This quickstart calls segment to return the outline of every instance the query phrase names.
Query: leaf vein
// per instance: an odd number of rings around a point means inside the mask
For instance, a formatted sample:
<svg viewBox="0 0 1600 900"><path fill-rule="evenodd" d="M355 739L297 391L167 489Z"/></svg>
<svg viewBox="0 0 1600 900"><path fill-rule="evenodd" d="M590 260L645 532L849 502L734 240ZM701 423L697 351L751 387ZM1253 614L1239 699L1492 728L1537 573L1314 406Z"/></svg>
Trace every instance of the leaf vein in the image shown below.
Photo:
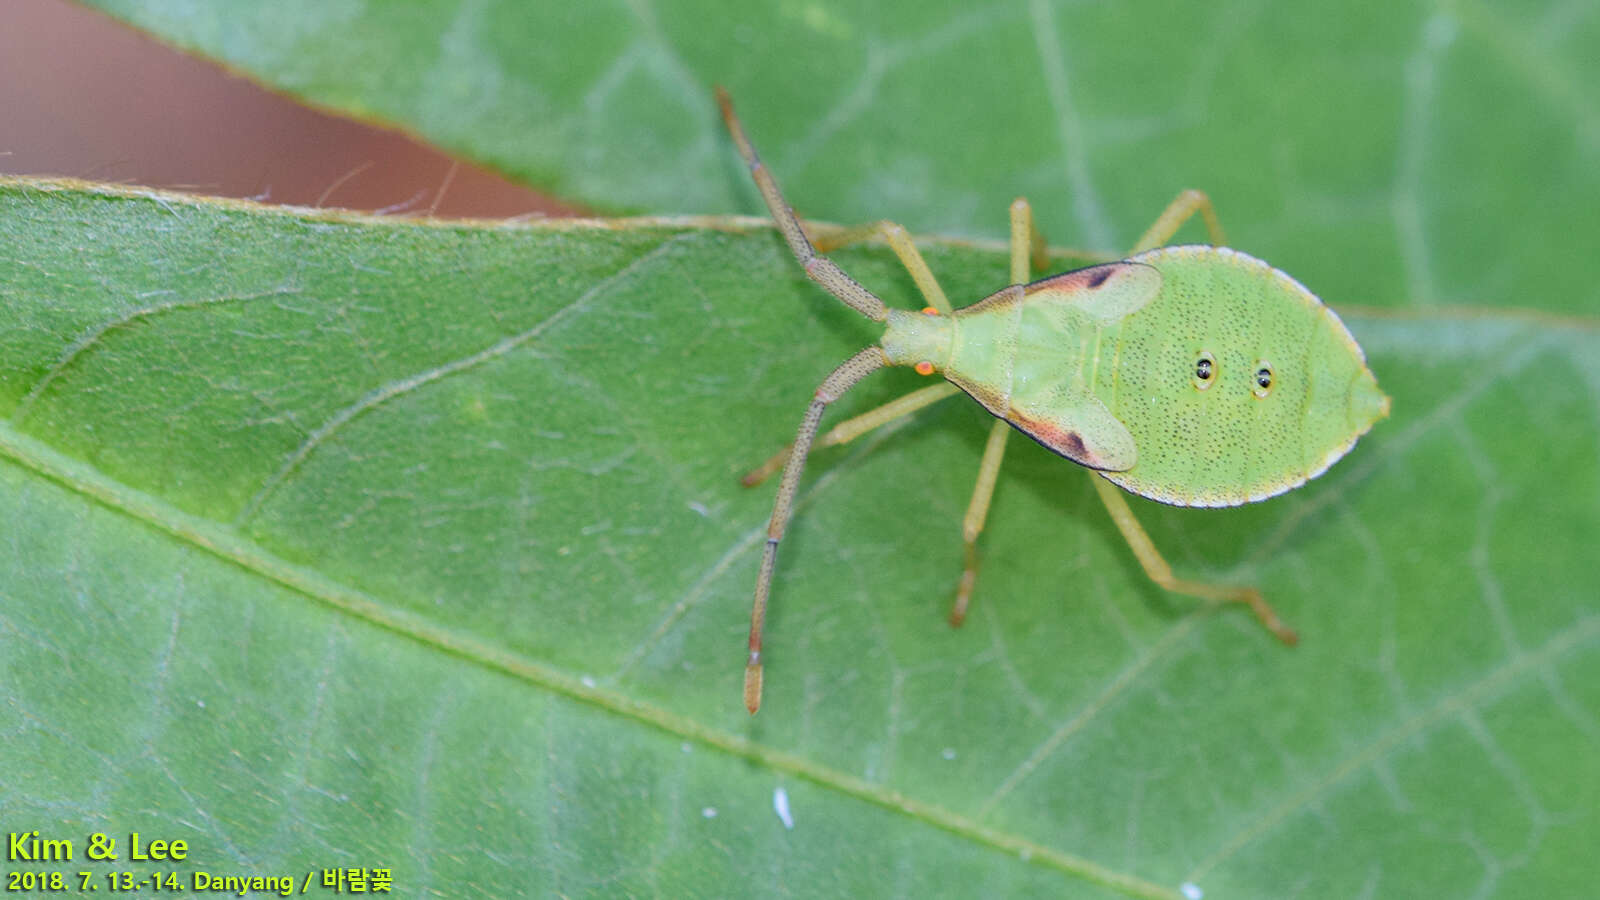
<svg viewBox="0 0 1600 900"><path fill-rule="evenodd" d="M1380 759L1397 745L1451 716L1471 713L1477 703L1511 680L1532 670L1536 672L1555 660L1600 635L1600 615L1580 620L1563 634L1550 640L1537 650L1511 657L1483 677L1440 699L1431 709L1405 720L1332 768L1326 775L1293 794L1253 823L1223 842L1217 851L1200 862L1183 880L1196 882L1223 862L1298 811L1308 808L1332 788L1356 772Z"/></svg>
<svg viewBox="0 0 1600 900"><path fill-rule="evenodd" d="M124 328L138 321L150 318L165 312L243 301L298 294L300 290L285 287L256 293L178 299L133 310L119 317L102 323L88 330L66 348L53 366L29 391L18 404L11 417L12 424L20 424L46 390L83 356L100 345L108 333Z"/></svg>
<svg viewBox="0 0 1600 900"><path fill-rule="evenodd" d="M251 520L275 491L302 466L305 460L346 424L367 411L420 388L504 355L542 334L583 309L596 298L663 254L669 247L695 233L685 232L669 238L617 271L597 282L577 298L531 328L503 339L473 354L381 385L332 415L309 434L296 450L289 454L276 472L266 480L234 520L233 525L238 528Z"/></svg>
<svg viewBox="0 0 1600 900"><path fill-rule="evenodd" d="M1088 724L1136 681L1138 677L1189 633L1206 607L1201 607L1174 624L1155 644L1137 656L1111 679L1096 697L1067 719L1026 758L990 795L979 807L976 816L980 821L1051 755Z"/></svg>

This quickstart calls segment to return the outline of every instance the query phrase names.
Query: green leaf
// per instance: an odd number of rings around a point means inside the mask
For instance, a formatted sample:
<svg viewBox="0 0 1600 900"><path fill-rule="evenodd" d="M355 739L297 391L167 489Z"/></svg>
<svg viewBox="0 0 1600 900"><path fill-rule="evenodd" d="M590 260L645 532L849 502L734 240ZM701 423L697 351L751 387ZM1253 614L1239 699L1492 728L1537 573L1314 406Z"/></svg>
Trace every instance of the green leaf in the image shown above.
<svg viewBox="0 0 1600 900"><path fill-rule="evenodd" d="M769 630L768 706L752 721L738 704L744 627L771 490L741 491L733 479L787 440L816 381L875 334L806 281L769 231L725 226L425 226L17 183L0 192L0 499L12 528L0 596L5 722L0 803L8 829L83 840L93 830L189 840L193 868L240 875L391 865L398 893L1175 895L1189 881L1211 896L1579 896L1591 891L1592 835L1600 830L1600 581L1589 562L1600 521L1600 334L1594 197L1600 194L1599 19L1579 5L1446 1L1427 6L1143 2L962 8L691 4L101 2L116 15L314 103L390 123L603 210L703 213L761 208L717 121L709 85L725 83L789 198L805 213L847 222L894 218L919 234L1000 235L1009 199L1026 193L1056 242L1125 248L1180 187L1209 190L1235 245L1290 271L1341 310L1366 349L1396 412L1321 480L1272 502L1224 512L1134 507L1180 574L1260 585L1305 641L1285 651L1236 610L1208 614L1149 585L1076 468L1022 442L1010 454L988 527L975 613L961 631L941 624L960 561L960 522L987 420L960 397L815 462L780 567ZM1006 277L995 250L934 241L929 260L953 298L981 297ZM865 248L838 259L896 306L919 305L913 285L885 252ZM899 371L873 376L830 420L923 384ZM787 794L793 830L772 811L776 788Z"/></svg>
<svg viewBox="0 0 1600 900"><path fill-rule="evenodd" d="M1580 312L1594 309L1594 198L1600 195L1600 104L1590 86L1600 83L1600 20L1586 4L1500 0L1374 5L1153 0L1063 4L1040 0L998 5L786 2L729 6L720 0L557 3L421 0L401 4L324 0L94 0L93 5L310 102L395 125L563 196L609 211L671 213L754 212L761 206L736 163L710 97L713 83L729 87L757 145L801 213L842 223L894 218L918 234L1000 235L1011 198L1029 195L1052 241L1112 250L1128 247L1180 188L1201 188L1215 198L1233 244L1285 268L1326 296L1375 305L1462 303Z"/></svg>
<svg viewBox="0 0 1600 900"><path fill-rule="evenodd" d="M735 480L788 437L812 386L830 366L873 338L872 328L810 285L770 230L617 223L490 227L383 221L18 181L2 189L0 502L11 525L1 614L10 738L0 759L7 827L78 840L92 832L188 840L193 867L221 874L290 874L337 866L393 867L398 892L724 895L777 885L809 894L940 893L977 884L1000 894L1172 896L1185 881L1222 896L1318 893L1573 895L1599 821L1600 619L1588 553L1600 514L1597 323L1519 315L1347 313L1397 411L1325 477L1274 502L1221 512L1136 506L1181 573L1260 584L1306 640L1288 651L1238 611L1204 612L1151 586L1097 504L1082 471L1023 441L1011 454L991 519L976 611L960 631L941 622L960 563L959 518L982 447L985 415L960 398L854 446L818 452L782 561L770 621L767 707L752 720L738 696L748 599L771 494ZM954 297L1004 279L1002 252L934 243L928 257ZM915 288L883 250L839 253L847 268L903 305ZM894 369L838 404L857 412L922 382ZM788 796L792 830L772 810L777 789Z"/></svg>

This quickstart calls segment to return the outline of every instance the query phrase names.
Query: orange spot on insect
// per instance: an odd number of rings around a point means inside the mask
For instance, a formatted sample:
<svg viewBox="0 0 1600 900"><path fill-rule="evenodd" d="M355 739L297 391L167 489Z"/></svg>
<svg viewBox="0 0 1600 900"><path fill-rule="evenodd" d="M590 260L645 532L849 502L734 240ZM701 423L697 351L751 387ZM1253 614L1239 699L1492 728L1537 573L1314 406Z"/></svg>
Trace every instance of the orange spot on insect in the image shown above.
<svg viewBox="0 0 1600 900"><path fill-rule="evenodd" d="M928 361L920 361L914 366L914 370L919 374L924 376L928 376L933 374L935 370L934 364Z"/></svg>
<svg viewBox="0 0 1600 900"><path fill-rule="evenodd" d="M935 316L939 315L939 311L935 308L931 306L925 306L921 311L924 315Z"/></svg>

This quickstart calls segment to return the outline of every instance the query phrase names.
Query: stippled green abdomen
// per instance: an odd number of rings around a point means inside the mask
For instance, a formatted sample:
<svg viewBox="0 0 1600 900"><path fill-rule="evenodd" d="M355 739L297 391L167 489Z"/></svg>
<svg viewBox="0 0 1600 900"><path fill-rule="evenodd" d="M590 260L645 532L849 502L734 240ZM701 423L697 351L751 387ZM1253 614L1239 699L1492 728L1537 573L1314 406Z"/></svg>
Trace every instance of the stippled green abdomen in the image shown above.
<svg viewBox="0 0 1600 900"><path fill-rule="evenodd" d="M1184 246L1155 249L1131 259L1157 269L1163 281L1156 299L1104 330L1094 392L1134 437L1139 457L1132 468L1104 475L1129 491L1167 503L1190 506L1228 506L1272 497L1317 476L1353 446L1357 438L1388 413L1389 400L1379 389L1358 345L1338 317L1295 280L1261 261L1227 248Z"/></svg>

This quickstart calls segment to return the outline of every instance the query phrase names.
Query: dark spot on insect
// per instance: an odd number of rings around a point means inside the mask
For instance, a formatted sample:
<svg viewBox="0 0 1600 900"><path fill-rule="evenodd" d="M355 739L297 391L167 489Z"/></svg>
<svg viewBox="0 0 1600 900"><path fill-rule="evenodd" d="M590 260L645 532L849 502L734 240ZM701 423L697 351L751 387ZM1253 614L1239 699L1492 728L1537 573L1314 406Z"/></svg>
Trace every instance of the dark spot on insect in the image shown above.
<svg viewBox="0 0 1600 900"><path fill-rule="evenodd" d="M1069 457L1075 459L1085 459L1087 455L1087 450L1080 435L1073 431L1066 431L1061 438L1061 445L1066 450Z"/></svg>
<svg viewBox="0 0 1600 900"><path fill-rule="evenodd" d="M1254 382L1253 393L1259 398L1264 398L1268 396L1273 385L1273 372L1270 363L1261 359L1257 364L1258 368L1253 377Z"/></svg>
<svg viewBox="0 0 1600 900"><path fill-rule="evenodd" d="M1087 286L1091 289L1098 288L1108 280L1112 273L1111 268L1107 267L1094 272L1091 276Z"/></svg>
<svg viewBox="0 0 1600 900"><path fill-rule="evenodd" d="M1218 375L1216 360L1212 354L1206 351L1201 351L1194 364L1193 373L1193 384L1196 389L1202 391L1208 390Z"/></svg>

